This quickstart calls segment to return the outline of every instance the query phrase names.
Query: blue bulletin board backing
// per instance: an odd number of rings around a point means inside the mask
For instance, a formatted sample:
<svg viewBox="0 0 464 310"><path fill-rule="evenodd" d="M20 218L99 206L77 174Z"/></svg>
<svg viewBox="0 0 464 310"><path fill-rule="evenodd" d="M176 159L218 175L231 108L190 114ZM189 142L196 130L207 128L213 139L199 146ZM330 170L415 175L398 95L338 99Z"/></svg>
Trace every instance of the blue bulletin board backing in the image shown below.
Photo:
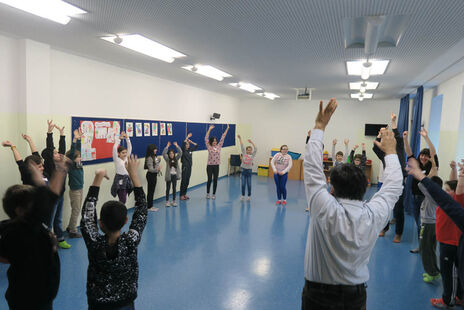
<svg viewBox="0 0 464 310"><path fill-rule="evenodd" d="M204 138L208 128L211 124L207 123L194 123L169 121L134 119L101 118L83 117L72 117L71 133L80 126L81 121L106 122L119 122L121 125L121 131L128 131L126 127L132 125L132 136L130 136L132 147L132 153L141 158L145 157L147 144L156 144L158 148L158 154L160 154L169 140L172 144L175 140L181 146L188 133L192 133L191 140L198 144L198 150L206 150L206 146L204 142ZM229 124L229 131L224 141L223 147L235 146L236 124ZM214 136L219 140L227 127L227 124L213 124L215 127L209 136ZM108 155L107 157L93 160L83 161L84 165L108 162L112 162L112 157ZM161 135L162 131L161 127L164 122L165 134ZM99 150L97 145L96 153L100 155ZM122 144L126 146L125 140ZM106 149L110 146L107 144Z"/></svg>

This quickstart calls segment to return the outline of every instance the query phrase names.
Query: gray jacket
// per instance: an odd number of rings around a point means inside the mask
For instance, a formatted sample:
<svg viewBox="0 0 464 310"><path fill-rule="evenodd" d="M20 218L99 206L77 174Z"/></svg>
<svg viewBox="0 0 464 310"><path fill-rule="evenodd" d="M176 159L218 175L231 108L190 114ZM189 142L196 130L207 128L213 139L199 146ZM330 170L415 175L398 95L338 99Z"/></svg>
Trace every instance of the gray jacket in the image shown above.
<svg viewBox="0 0 464 310"><path fill-rule="evenodd" d="M163 157L166 162L165 175L165 181L171 181L171 177L169 164L168 151L169 148L166 146L163 151L162 154ZM181 148L178 146L175 148L177 149L177 153L175 154L175 158L177 165L177 170L176 175L178 180L182 179L181 178L181 170L179 160L182 156L182 152Z"/></svg>

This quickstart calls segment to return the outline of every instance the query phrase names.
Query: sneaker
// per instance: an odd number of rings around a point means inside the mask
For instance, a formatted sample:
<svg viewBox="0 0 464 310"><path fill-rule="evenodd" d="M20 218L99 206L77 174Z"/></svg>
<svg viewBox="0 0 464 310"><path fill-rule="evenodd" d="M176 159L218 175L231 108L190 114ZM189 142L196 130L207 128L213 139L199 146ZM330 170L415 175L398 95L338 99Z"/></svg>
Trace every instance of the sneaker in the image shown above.
<svg viewBox="0 0 464 310"><path fill-rule="evenodd" d="M207 194L206 197L206 199L210 199L210 194Z"/></svg>
<svg viewBox="0 0 464 310"><path fill-rule="evenodd" d="M249 195L246 199L247 201L251 201L251 197Z"/></svg>
<svg viewBox="0 0 464 310"><path fill-rule="evenodd" d="M148 209L148 211L155 212L159 211L159 208L152 207Z"/></svg>
<svg viewBox="0 0 464 310"><path fill-rule="evenodd" d="M180 196L180 200L186 200L187 199L186 196L182 195L184 196Z"/></svg>
<svg viewBox="0 0 464 310"><path fill-rule="evenodd" d="M383 230L379 233L379 237L384 237L385 235L385 231Z"/></svg>
<svg viewBox="0 0 464 310"><path fill-rule="evenodd" d="M245 200L245 196L241 196L240 199L240 201L244 201Z"/></svg>
<svg viewBox="0 0 464 310"><path fill-rule="evenodd" d="M287 204L286 200L283 200L282 203L282 205L287 205Z"/></svg>
<svg viewBox="0 0 464 310"><path fill-rule="evenodd" d="M415 254L419 253L419 248L414 248L416 249L411 249L410 252L411 253Z"/></svg>
<svg viewBox="0 0 464 310"><path fill-rule="evenodd" d="M439 308L448 309L452 309L452 307L445 304L442 298L434 298L430 299L431 304L435 307Z"/></svg>
<svg viewBox="0 0 464 310"><path fill-rule="evenodd" d="M212 194L211 199L215 200L213 199L216 199L216 197L217 196L213 195Z"/></svg>
<svg viewBox="0 0 464 310"><path fill-rule="evenodd" d="M170 207L170 202L168 201L165 202L165 207Z"/></svg>
<svg viewBox="0 0 464 310"><path fill-rule="evenodd" d="M281 200L277 200L276 203L276 205L280 205L281 204Z"/></svg>
<svg viewBox="0 0 464 310"><path fill-rule="evenodd" d="M63 249L67 249L71 248L71 245L70 245L64 240L60 242L58 242L58 246Z"/></svg>
<svg viewBox="0 0 464 310"><path fill-rule="evenodd" d="M394 243L400 243L401 241L401 235L396 234L393 240Z"/></svg>
<svg viewBox="0 0 464 310"><path fill-rule="evenodd" d="M190 200L190 197L186 195L183 196L188 200L189 198Z"/></svg>
<svg viewBox="0 0 464 310"><path fill-rule="evenodd" d="M76 232L69 232L68 234L69 238L82 238L82 235L80 233Z"/></svg>
<svg viewBox="0 0 464 310"><path fill-rule="evenodd" d="M429 274L425 273L424 275L423 273L423 279L425 283L430 283L434 281L435 280L441 279L440 278L440 274L439 274L435 276L433 276Z"/></svg>
<svg viewBox="0 0 464 310"><path fill-rule="evenodd" d="M176 207L177 207L177 205L176 201L172 201L171 206Z"/></svg>

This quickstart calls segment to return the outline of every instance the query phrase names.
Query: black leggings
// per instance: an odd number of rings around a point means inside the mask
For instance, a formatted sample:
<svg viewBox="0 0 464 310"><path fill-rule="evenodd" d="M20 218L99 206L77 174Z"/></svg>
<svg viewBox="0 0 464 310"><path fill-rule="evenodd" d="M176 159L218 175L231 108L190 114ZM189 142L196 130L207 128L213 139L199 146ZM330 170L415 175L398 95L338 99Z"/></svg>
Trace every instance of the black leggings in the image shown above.
<svg viewBox="0 0 464 310"><path fill-rule="evenodd" d="M212 180L213 182L213 195L215 195L217 187L217 184L219 172L219 165L207 165L207 178L208 176L207 183L207 194L211 193L210 192L210 188Z"/></svg>
<svg viewBox="0 0 464 310"><path fill-rule="evenodd" d="M146 173L147 185L147 204L148 208L154 207L153 206L153 199L156 186L157 182L157 173L148 172Z"/></svg>
<svg viewBox="0 0 464 310"><path fill-rule="evenodd" d="M171 174L171 181L166 181L166 201L169 201L169 195L171 184L172 182L172 186L173 192L172 190L173 199L171 200L175 201L176 199L176 190L177 178L177 174Z"/></svg>

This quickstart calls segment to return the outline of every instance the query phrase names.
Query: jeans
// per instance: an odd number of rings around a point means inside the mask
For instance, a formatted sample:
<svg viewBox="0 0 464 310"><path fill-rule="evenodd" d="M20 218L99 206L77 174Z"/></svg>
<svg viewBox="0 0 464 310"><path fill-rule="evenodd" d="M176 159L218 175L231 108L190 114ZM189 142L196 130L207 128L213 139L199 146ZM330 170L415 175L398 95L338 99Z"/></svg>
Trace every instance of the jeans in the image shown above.
<svg viewBox="0 0 464 310"><path fill-rule="evenodd" d="M166 181L166 201L169 201L169 194L171 185L172 183L172 190L173 188L172 194L173 198L172 199L174 202L176 199L176 190L177 178L177 174L171 174L171 181Z"/></svg>
<svg viewBox="0 0 464 310"><path fill-rule="evenodd" d="M217 187L218 178L219 172L219 165L207 165L207 178L208 176L207 183L207 194L211 193L210 192L210 190L211 182L213 182L213 195L215 195Z"/></svg>
<svg viewBox="0 0 464 310"><path fill-rule="evenodd" d="M187 165L183 164L182 167L182 175L180 189L180 196L186 196L189 183L189 181L191 176L192 168L190 165Z"/></svg>
<svg viewBox="0 0 464 310"><path fill-rule="evenodd" d="M337 310L341 309L346 310L365 310L367 297L366 288L365 284L355 285L332 285L310 282L306 280L302 295L302 310Z"/></svg>
<svg viewBox="0 0 464 310"><path fill-rule="evenodd" d="M48 224L50 231L53 227L53 230L56 236L58 242L64 241L64 234L62 228L62 211L63 207L64 197L62 194L58 199L53 209L51 215L50 213L49 226Z"/></svg>
<svg viewBox="0 0 464 310"><path fill-rule="evenodd" d="M147 207L149 208L153 207L153 202L154 194L157 182L157 173L148 172L146 173L147 185Z"/></svg>
<svg viewBox="0 0 464 310"><path fill-rule="evenodd" d="M463 289L457 275L458 261L457 246L440 243L440 270L442 278L443 288L443 293L442 297L444 302L448 305L454 304L456 296L461 299L463 298Z"/></svg>
<svg viewBox="0 0 464 310"><path fill-rule="evenodd" d="M248 196L251 196L251 185L252 169L242 169L241 174L241 179L242 185L241 183L242 196L245 196L245 187L247 187L248 192Z"/></svg>
<svg viewBox="0 0 464 310"><path fill-rule="evenodd" d="M279 175L277 172L274 176L275 184L276 184L277 196L278 200L281 200L283 197L283 200L286 200L287 196L286 185L288 177L288 173L283 174L285 175Z"/></svg>

